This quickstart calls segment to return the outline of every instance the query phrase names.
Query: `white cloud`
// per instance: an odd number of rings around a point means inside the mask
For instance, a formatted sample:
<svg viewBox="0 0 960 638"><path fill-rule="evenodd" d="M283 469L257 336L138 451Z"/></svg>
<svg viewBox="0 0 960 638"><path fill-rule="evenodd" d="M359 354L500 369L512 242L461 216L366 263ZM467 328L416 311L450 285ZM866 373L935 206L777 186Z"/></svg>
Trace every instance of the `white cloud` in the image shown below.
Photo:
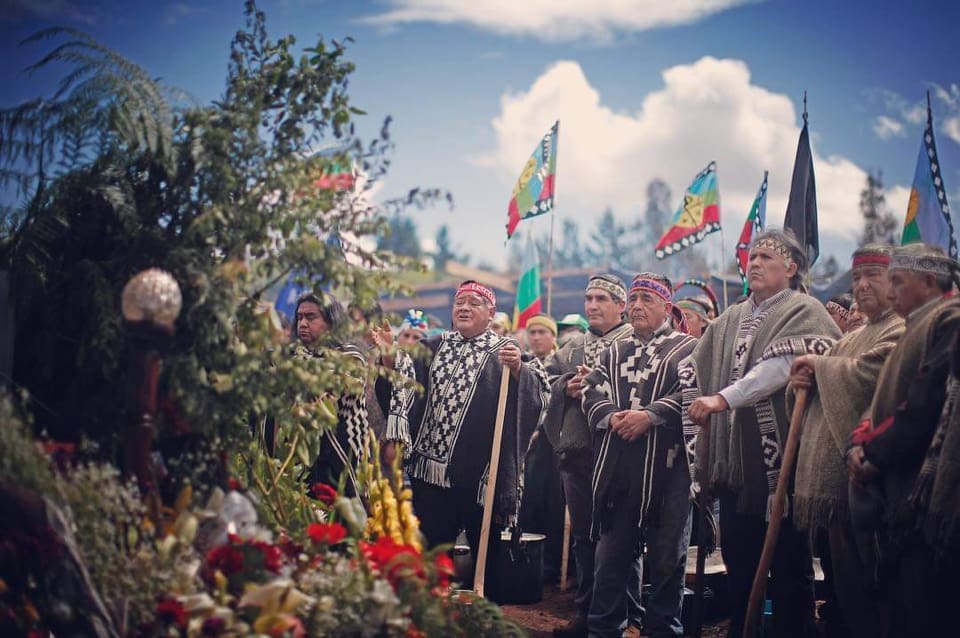
<svg viewBox="0 0 960 638"><path fill-rule="evenodd" d="M887 116L882 115L875 118L873 126L874 133L881 139L886 140L896 136L901 136L905 134L904 125L902 122Z"/></svg>
<svg viewBox="0 0 960 638"><path fill-rule="evenodd" d="M750 70L743 61L705 57L691 64L674 66L662 72L664 87L649 94L636 113L617 113L606 106L577 63L565 61L552 65L527 90L502 96L500 114L493 122L497 146L484 159L499 170L505 182L512 183L537 141L555 119L560 119L558 162L558 211L581 218L594 216L609 204L622 219L640 213L645 205L645 187L657 176L671 185L674 206L696 173L712 160L717 160L722 216L729 245L735 242L765 169L769 171L768 224L779 225L785 212L799 133L798 115L790 98L751 83ZM837 242L850 243L862 231L857 202L867 174L864 170L843 156L821 157L814 148L820 230Z"/></svg>
<svg viewBox="0 0 960 638"><path fill-rule="evenodd" d="M592 2L577 0L442 0L386 0L390 8L384 12L360 19L365 23L389 27L407 23L428 22L447 24L464 24L499 34L534 37L543 41L560 42L583 40L609 42L619 34L634 33L656 28L693 23L716 13L757 0L599 0Z"/></svg>

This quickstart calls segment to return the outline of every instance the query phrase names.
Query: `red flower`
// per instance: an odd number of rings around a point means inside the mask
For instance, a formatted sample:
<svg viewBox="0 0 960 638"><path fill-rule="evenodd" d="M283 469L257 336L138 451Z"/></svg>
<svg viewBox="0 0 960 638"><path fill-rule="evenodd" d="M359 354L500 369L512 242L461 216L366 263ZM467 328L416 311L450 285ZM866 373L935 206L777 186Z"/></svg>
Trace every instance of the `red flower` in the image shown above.
<svg viewBox="0 0 960 638"><path fill-rule="evenodd" d="M310 489L311 494L314 499L318 500L328 506L333 506L338 496L337 491L329 485L324 483L314 483Z"/></svg>
<svg viewBox="0 0 960 638"><path fill-rule="evenodd" d="M315 544L334 545L344 539L347 535L347 529L342 525L338 523L332 523L328 524L320 523L313 523L308 526L307 534Z"/></svg>
<svg viewBox="0 0 960 638"><path fill-rule="evenodd" d="M215 637L220 635L226 628L226 623L224 619L220 617L215 617L211 616L204 620L201 629L201 635L204 636Z"/></svg>
<svg viewBox="0 0 960 638"><path fill-rule="evenodd" d="M186 627L187 621L187 615L182 603L170 597L159 602L155 609L155 615L160 622L167 625L174 625L180 627Z"/></svg>
<svg viewBox="0 0 960 638"><path fill-rule="evenodd" d="M237 491L243 491L244 487L237 479L231 477L228 480L228 486L230 490Z"/></svg>
<svg viewBox="0 0 960 638"><path fill-rule="evenodd" d="M449 555L445 552L441 552L435 557L434 564L437 576L438 583L441 587L445 587L449 586L451 580L455 573L454 568L454 564Z"/></svg>
<svg viewBox="0 0 960 638"><path fill-rule="evenodd" d="M275 573L279 573L282 563L282 553L279 547L260 541L255 541L252 545L261 551L263 557L264 565L266 569Z"/></svg>
<svg viewBox="0 0 960 638"><path fill-rule="evenodd" d="M390 537L382 536L374 543L361 543L361 549L371 566L379 571L395 585L396 581L411 575L423 579L425 575L424 569L420 553L413 546L404 544L397 544Z"/></svg>
<svg viewBox="0 0 960 638"><path fill-rule="evenodd" d="M242 551L232 545L223 545L210 550L206 557L206 563L211 573L218 569L225 575L229 576L239 572L243 569L244 564Z"/></svg>

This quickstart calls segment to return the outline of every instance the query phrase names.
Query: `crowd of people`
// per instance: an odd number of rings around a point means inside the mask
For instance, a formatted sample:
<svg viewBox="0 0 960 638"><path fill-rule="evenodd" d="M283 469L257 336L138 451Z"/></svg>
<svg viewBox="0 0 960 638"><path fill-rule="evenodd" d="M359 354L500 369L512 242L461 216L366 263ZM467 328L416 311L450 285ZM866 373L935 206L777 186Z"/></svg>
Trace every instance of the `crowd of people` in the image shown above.
<svg viewBox="0 0 960 638"><path fill-rule="evenodd" d="M422 386L422 392L382 375L367 380L365 393L338 398L338 423L309 476L313 481L353 475L367 436L380 438L387 461L401 450L416 512L429 545L452 543L464 531L472 550L478 546L502 376L509 375L492 511L496 530L518 526L547 534L545 580L559 579L566 511L576 573L575 612L556 636L619 636L633 626L654 637L683 635L681 612L687 553L694 517L705 526L718 511L715 540L726 566L730 636L741 636L778 482L787 481L787 505L776 540L768 587L775 636L815 636L814 555L819 557L835 599L829 636L944 636L950 602L958 590L950 573L958 566L960 449L960 299L955 297L957 264L936 247L923 244L862 246L852 256L852 293L822 303L806 292L807 256L790 232L774 229L758 233L750 247L747 273L749 293L721 311L709 295L676 298L673 283L661 273L641 271L628 284L612 274L594 274L585 284L583 315L533 316L520 333L498 308L494 290L469 280L455 290L449 329L430 328L423 313L412 309L395 328L377 314L350 307L348 316L369 328L361 344L335 343L344 353L397 372ZM308 295L298 303L293 331L303 356L315 356L346 315L336 301ZM795 469L783 470L789 428L803 426ZM488 561L495 561L499 543L491 543ZM695 503L712 505L696 517Z"/></svg>

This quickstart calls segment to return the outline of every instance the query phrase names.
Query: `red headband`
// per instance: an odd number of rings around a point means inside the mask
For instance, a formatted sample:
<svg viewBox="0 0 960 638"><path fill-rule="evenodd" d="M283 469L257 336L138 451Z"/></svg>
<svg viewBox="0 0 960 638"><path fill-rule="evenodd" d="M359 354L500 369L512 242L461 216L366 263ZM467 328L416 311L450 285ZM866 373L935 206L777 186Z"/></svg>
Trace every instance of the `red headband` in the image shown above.
<svg viewBox="0 0 960 638"><path fill-rule="evenodd" d="M492 306L496 307L496 298L492 289L476 282L469 282L461 285L457 290L455 298L465 293L471 293L479 295L488 301Z"/></svg>
<svg viewBox="0 0 960 638"><path fill-rule="evenodd" d="M643 278L637 278L633 279L630 295L641 290L645 290L654 294L666 302L670 302L672 297L668 288L661 283L651 279Z"/></svg>
<svg viewBox="0 0 960 638"><path fill-rule="evenodd" d="M889 267L891 260L890 255L876 254L866 254L854 256L852 265L853 269L859 266L876 265L887 267Z"/></svg>

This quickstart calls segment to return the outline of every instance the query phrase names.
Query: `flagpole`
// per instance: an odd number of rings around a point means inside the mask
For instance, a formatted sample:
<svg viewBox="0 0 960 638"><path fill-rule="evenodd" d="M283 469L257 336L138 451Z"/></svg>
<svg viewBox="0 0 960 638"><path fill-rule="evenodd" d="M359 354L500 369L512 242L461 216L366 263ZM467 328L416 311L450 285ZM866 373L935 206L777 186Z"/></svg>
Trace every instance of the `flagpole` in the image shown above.
<svg viewBox="0 0 960 638"><path fill-rule="evenodd" d="M559 142L559 120L555 122L556 132L556 141L553 160L554 164L553 205L551 212L551 218L548 255L547 272L547 293L546 314L552 317L552 294L553 272L553 254L554 228L556 213L557 198L556 197L556 180Z"/></svg>
<svg viewBox="0 0 960 638"><path fill-rule="evenodd" d="M725 236L722 223L720 227L721 245L721 261L720 276L723 288L723 294L724 312L728 307L728 288L725 276Z"/></svg>

